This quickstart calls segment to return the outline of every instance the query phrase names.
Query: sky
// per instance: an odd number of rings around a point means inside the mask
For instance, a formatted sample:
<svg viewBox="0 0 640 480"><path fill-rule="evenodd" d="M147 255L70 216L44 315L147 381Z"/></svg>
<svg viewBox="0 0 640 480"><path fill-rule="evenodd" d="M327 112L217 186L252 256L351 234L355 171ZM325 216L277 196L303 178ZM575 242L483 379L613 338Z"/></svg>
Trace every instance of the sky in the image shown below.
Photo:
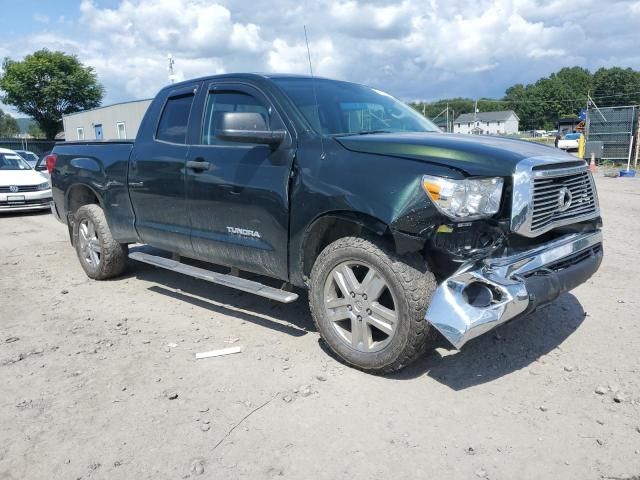
<svg viewBox="0 0 640 480"><path fill-rule="evenodd" d="M309 73L303 26L307 26L314 74L363 83L386 91L406 101L427 100L459 96L500 98L509 86L516 83L530 83L561 68L576 65L593 70L601 67L622 66L640 70L640 0L583 0L579 2L532 0L399 0L393 1L315 0L0 0L0 58L19 59L41 47L75 54L84 63L93 67L106 91L103 104L151 97L168 82L168 53L174 57L177 80L218 73L243 72Z"/></svg>

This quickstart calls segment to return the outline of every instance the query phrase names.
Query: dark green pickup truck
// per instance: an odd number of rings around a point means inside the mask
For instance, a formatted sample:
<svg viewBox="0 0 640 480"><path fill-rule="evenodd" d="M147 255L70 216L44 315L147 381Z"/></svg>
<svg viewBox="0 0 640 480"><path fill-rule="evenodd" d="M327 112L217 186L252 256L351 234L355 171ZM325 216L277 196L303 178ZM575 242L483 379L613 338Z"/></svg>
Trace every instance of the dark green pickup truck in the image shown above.
<svg viewBox="0 0 640 480"><path fill-rule="evenodd" d="M536 144L502 138L446 134L410 108L382 91L346 82L298 76L233 74L191 80L164 88L150 105L135 141L58 143L46 161L52 176L53 212L67 225L82 266L92 279L105 279L122 274L130 258L282 302L292 302L299 297L290 286L308 288L312 316L323 339L346 362L368 372L385 373L405 366L434 344L438 331L455 347L515 317L526 314L587 280L598 268L603 256L600 211L594 182L583 161L558 150ZM195 265L189 258L231 268L228 273ZM242 272L249 272L281 281L255 281ZM153 254L148 249L128 246L141 243L155 248Z"/></svg>

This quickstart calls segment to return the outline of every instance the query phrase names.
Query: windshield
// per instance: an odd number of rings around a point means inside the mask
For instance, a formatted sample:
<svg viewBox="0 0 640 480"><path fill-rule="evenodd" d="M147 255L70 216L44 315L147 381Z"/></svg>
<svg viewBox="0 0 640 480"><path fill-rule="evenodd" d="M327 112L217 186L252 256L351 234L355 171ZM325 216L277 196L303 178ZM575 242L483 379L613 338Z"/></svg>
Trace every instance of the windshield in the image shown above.
<svg viewBox="0 0 640 480"><path fill-rule="evenodd" d="M21 157L28 161L37 162L38 158L38 156L32 152L28 151L16 151Z"/></svg>
<svg viewBox="0 0 640 480"><path fill-rule="evenodd" d="M360 85L333 80L304 78L271 78L289 97L316 131L329 135L346 135L388 132L435 132L440 131L438 127L411 108L393 97L383 92ZM316 94L318 107L316 108Z"/></svg>
<svg viewBox="0 0 640 480"><path fill-rule="evenodd" d="M23 158L16 154L0 153L0 170L30 170L32 169L29 165Z"/></svg>

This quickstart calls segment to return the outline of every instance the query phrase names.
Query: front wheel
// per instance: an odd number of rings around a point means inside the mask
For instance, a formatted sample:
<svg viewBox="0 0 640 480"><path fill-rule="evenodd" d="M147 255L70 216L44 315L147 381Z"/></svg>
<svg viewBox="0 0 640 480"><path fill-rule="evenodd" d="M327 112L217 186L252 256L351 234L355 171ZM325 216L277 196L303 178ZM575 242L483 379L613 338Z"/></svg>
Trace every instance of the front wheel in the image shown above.
<svg viewBox="0 0 640 480"><path fill-rule="evenodd" d="M99 205L91 204L80 207L75 214L73 230L74 245L80 262L87 275L93 279L102 280L118 276L125 270L127 262L127 245L116 242L113 238L110 231L103 211Z"/></svg>
<svg viewBox="0 0 640 480"><path fill-rule="evenodd" d="M386 373L402 368L417 359L434 339L435 334L423 317L436 287L435 279L426 267L413 259L402 258L376 241L353 237L346 237L333 242L321 252L312 269L310 281L310 304L312 315L320 333L332 350L347 363L362 370L374 373Z"/></svg>

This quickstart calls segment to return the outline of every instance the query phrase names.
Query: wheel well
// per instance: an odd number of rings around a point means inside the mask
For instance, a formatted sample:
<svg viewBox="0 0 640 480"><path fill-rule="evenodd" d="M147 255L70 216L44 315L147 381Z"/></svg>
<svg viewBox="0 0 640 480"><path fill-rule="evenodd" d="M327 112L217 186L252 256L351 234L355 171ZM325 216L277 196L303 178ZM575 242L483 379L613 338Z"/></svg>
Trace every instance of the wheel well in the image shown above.
<svg viewBox="0 0 640 480"><path fill-rule="evenodd" d="M77 209L85 205L92 204L100 204L99 200L95 192L85 185L74 185L69 191L67 197L67 213L75 213Z"/></svg>
<svg viewBox="0 0 640 480"><path fill-rule="evenodd" d="M373 217L362 215L345 214L344 216L330 214L319 218L314 221L306 233L303 249L302 268L304 278L308 277L318 255L327 246L338 239L349 236L354 236L359 237L368 235L372 235L381 238L391 246L393 246L393 239L389 229L385 223Z"/></svg>

